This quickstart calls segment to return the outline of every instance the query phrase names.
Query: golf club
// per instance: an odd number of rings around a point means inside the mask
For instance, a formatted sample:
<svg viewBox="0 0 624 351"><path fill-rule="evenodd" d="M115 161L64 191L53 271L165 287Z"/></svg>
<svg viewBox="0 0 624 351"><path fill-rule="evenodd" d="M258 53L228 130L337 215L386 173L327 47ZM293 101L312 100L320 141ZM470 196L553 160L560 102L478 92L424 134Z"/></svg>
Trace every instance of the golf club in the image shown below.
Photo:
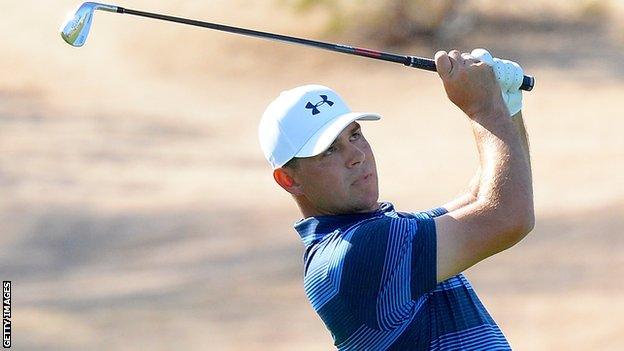
<svg viewBox="0 0 624 351"><path fill-rule="evenodd" d="M310 46L332 51L371 58L403 64L407 66L436 72L435 62L430 59L414 56L401 55L373 50L294 37L224 25L171 16L128 9L122 7L92 2L85 2L77 8L74 12L70 13L61 26L61 37L69 44L76 47L84 45L89 33L95 10L127 14L185 24L238 34ZM520 90L531 91L535 82L534 77L525 75Z"/></svg>

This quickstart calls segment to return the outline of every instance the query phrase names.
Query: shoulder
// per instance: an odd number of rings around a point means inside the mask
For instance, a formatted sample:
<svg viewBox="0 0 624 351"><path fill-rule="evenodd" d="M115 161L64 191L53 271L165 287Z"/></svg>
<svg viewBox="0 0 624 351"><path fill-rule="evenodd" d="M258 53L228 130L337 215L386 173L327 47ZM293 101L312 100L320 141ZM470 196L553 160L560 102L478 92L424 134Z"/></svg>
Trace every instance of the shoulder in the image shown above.
<svg viewBox="0 0 624 351"><path fill-rule="evenodd" d="M385 215L363 221L347 229L345 232L344 238L354 244L364 243L383 242L389 238L398 234L404 234L417 229L418 218L414 216L401 216L396 213L392 215Z"/></svg>
<svg viewBox="0 0 624 351"><path fill-rule="evenodd" d="M427 228L427 225L417 216L400 216L393 214L366 221L352 228L345 233L343 239L349 243L349 247L344 256L349 265L356 266L384 265L398 257L403 257L410 252L413 246L421 232L420 227Z"/></svg>
<svg viewBox="0 0 624 351"><path fill-rule="evenodd" d="M434 218L446 214L448 211L443 207L438 207L426 211L410 212L394 212L358 223L345 231L344 239L354 244L369 244L386 242L390 239L412 239L419 231L430 232L435 232L435 223Z"/></svg>
<svg viewBox="0 0 624 351"><path fill-rule="evenodd" d="M411 212L397 212L397 216L408 218L412 218L418 220L428 220L448 213L448 210L444 207L438 207L423 211Z"/></svg>

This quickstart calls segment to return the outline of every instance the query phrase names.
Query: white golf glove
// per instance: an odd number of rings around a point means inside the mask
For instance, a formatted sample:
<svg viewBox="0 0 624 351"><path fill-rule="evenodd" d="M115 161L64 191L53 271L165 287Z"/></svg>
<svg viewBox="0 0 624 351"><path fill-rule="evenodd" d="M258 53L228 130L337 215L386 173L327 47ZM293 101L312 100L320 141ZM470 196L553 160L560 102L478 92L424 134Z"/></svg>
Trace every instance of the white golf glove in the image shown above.
<svg viewBox="0 0 624 351"><path fill-rule="evenodd" d="M501 88L502 96L511 116L513 116L519 112L522 108L522 92L518 89L522 84L524 75L523 70L518 63L509 60L494 58L492 56L487 50L480 48L473 50L470 55L478 59L493 68L496 78Z"/></svg>

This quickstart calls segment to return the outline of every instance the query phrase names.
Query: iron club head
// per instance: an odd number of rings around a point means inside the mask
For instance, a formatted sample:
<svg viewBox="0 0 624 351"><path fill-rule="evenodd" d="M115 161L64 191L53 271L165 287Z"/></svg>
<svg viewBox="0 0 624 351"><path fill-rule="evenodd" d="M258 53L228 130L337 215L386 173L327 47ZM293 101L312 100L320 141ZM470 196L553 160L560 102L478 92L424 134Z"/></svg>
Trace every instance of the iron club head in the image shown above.
<svg viewBox="0 0 624 351"><path fill-rule="evenodd" d="M117 12L118 7L116 6L92 2L85 2L74 11L69 13L61 26L60 31L61 37L69 44L75 47L81 47L85 42L89 33L93 16L95 10L101 10L111 12Z"/></svg>

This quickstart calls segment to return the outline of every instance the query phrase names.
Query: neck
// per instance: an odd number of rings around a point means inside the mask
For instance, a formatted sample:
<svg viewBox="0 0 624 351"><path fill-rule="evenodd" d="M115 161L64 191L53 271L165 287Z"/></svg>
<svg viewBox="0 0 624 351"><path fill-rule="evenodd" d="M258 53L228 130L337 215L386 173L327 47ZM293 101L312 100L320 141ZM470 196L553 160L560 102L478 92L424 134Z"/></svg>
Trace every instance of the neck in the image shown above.
<svg viewBox="0 0 624 351"><path fill-rule="evenodd" d="M315 206L311 203L307 197L303 196L297 196L293 195L293 197L298 206L303 217L304 218L312 217L317 216L346 214L361 213L373 212L379 209L381 204L378 202L376 202L372 205L366 208L359 209L355 209L348 211L335 211L322 209Z"/></svg>

